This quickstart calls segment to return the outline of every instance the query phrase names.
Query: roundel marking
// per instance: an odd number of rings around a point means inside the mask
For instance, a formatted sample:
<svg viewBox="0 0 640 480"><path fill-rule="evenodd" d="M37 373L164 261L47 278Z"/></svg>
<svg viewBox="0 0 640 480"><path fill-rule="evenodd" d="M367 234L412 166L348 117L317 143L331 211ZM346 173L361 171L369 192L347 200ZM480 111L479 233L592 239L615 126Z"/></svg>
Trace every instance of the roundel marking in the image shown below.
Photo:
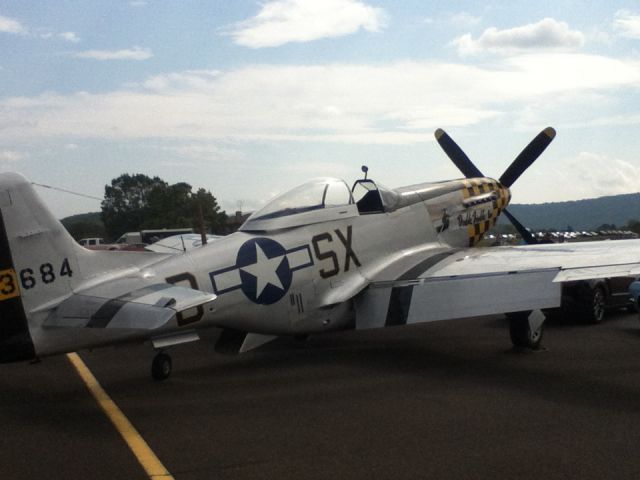
<svg viewBox="0 0 640 480"><path fill-rule="evenodd" d="M266 305L272 304L282 299L291 286L292 278L292 273L287 256L287 252L281 244L269 238L254 238L245 242L238 251L236 265L239 271L241 282L240 288L248 299L255 303Z"/></svg>

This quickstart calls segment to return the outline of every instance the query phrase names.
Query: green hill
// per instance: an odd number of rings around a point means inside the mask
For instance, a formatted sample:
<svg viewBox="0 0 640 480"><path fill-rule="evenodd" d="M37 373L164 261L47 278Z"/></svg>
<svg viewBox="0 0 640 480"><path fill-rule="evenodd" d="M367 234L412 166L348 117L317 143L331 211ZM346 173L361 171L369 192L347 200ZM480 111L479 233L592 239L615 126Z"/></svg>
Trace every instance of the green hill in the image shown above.
<svg viewBox="0 0 640 480"><path fill-rule="evenodd" d="M60 221L76 240L83 238L100 237L104 238L106 235L105 227L101 219L100 212L92 212L66 217Z"/></svg>
<svg viewBox="0 0 640 480"><path fill-rule="evenodd" d="M593 230L604 224L613 224L619 228L624 226L631 220L640 220L640 193L634 193L573 201L536 204L513 204L508 207L509 211L522 223L527 227L534 230L550 229L564 231L570 226L573 230ZM501 215L499 223L504 224L509 222Z"/></svg>

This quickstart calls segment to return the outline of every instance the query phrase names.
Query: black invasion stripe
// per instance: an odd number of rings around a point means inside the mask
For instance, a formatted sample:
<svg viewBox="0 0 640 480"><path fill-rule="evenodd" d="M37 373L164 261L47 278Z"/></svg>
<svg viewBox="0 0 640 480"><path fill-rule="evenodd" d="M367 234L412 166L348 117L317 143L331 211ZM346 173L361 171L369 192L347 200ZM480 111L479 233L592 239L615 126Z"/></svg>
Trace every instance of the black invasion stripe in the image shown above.
<svg viewBox="0 0 640 480"><path fill-rule="evenodd" d="M86 327L91 328L105 328L118 312L127 302L119 299L111 299L102 305L91 317Z"/></svg>
<svg viewBox="0 0 640 480"><path fill-rule="evenodd" d="M385 326L391 326L406 325L410 308L413 289L413 286L407 286L403 287L392 287Z"/></svg>
<svg viewBox="0 0 640 480"><path fill-rule="evenodd" d="M28 326L26 314L20 296L0 301L0 362L8 362L26 360L31 359L35 357L35 350ZM7 234L1 210L0 211L0 270L14 269L14 266ZM20 288L16 284L14 288Z"/></svg>
<svg viewBox="0 0 640 480"><path fill-rule="evenodd" d="M399 281L416 279L419 275L425 272L429 269L434 266L438 263L447 258L458 250L450 250L448 251L439 253L434 255L419 263L410 269L408 270L397 279Z"/></svg>
<svg viewBox="0 0 640 480"><path fill-rule="evenodd" d="M130 301L144 296L153 293L167 289L173 287L174 285L166 283L160 283L141 288L128 293L117 298L123 300Z"/></svg>
<svg viewBox="0 0 640 480"><path fill-rule="evenodd" d="M125 304L149 294L170 288L174 285L168 284L155 284L150 286L144 287L116 298L109 300L100 307L91 317L86 327L91 328L106 328L109 323ZM155 305L158 306L169 306L169 301L164 305Z"/></svg>

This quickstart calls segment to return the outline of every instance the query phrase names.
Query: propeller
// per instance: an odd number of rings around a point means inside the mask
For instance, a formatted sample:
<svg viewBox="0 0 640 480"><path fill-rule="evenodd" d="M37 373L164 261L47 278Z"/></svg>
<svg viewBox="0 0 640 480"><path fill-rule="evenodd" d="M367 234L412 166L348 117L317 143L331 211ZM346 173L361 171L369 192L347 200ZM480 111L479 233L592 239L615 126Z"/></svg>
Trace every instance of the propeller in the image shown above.
<svg viewBox="0 0 640 480"><path fill-rule="evenodd" d="M504 209L503 212L513 225L524 240L526 244L535 244L539 243L537 239L533 236L533 234L522 225L507 209Z"/></svg>
<svg viewBox="0 0 640 480"><path fill-rule="evenodd" d="M547 127L534 138L516 158L502 175L499 180L501 184L509 188L520 176L543 152L555 137L556 133L552 127Z"/></svg>
<svg viewBox="0 0 640 480"><path fill-rule="evenodd" d="M499 182L508 189L522 174L543 152L555 137L556 133L552 127L547 127L534 138L522 151L500 177ZM439 128L435 132L435 138L441 147L466 178L481 177L485 177L482 173L449 135L443 130ZM527 244L534 244L538 243L537 239L506 209L502 211L510 221Z"/></svg>
<svg viewBox="0 0 640 480"><path fill-rule="evenodd" d="M436 139L445 152L457 167L465 176L467 178L480 177L484 177L484 176L464 152L444 130L438 128L435 132Z"/></svg>

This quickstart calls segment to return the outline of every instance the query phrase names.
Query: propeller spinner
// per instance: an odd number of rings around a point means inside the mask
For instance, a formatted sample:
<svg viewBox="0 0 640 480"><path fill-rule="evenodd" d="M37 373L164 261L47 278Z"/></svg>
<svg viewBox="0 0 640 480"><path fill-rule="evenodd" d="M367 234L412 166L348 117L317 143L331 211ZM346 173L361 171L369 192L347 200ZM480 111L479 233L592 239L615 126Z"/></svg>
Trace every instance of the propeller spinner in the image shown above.
<svg viewBox="0 0 640 480"><path fill-rule="evenodd" d="M556 131L551 127L547 127L534 138L522 151L500 177L499 182L505 187L509 188L522 174L542 153L548 146L555 137ZM466 178L485 177L482 173L473 163L465 153L445 131L439 128L435 132L435 137L441 147ZM509 212L505 209L504 214L511 222L527 244L534 244L538 242L532 234Z"/></svg>

